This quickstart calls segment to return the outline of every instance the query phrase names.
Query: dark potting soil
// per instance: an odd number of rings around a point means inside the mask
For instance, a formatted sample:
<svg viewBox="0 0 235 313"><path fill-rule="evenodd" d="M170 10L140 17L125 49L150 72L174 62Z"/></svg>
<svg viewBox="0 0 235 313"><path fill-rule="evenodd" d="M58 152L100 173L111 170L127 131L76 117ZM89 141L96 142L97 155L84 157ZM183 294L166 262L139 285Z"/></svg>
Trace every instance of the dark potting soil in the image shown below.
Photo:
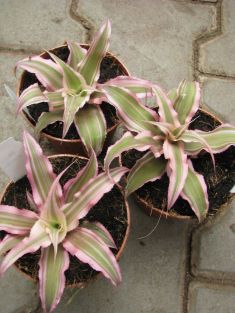
<svg viewBox="0 0 235 313"><path fill-rule="evenodd" d="M107 81L120 75L125 75L125 74L117 61L113 57L108 55L102 60L101 65L100 76L98 82L103 83ZM48 112L49 110L48 104L45 102L41 102L43 103L33 104L28 107L29 117L32 123L35 124L37 123L38 119L43 112ZM115 108L106 102L102 102L101 107L105 117L107 125L107 129L113 127L117 122L116 112ZM63 125L63 121L59 121L47 126L43 131L48 134L58 138L62 138ZM25 71L22 80L22 84L20 90L20 94L28 87L33 84L36 83L40 84L35 75ZM66 47L61 47L54 50L53 49L53 53L64 61L67 61L69 54L69 49ZM65 137L65 139L78 139L80 138L77 132L75 125L73 123ZM26 116L28 114L25 112Z"/></svg>
<svg viewBox="0 0 235 313"><path fill-rule="evenodd" d="M210 155L205 152L200 153L197 158L192 158L193 168L199 173L203 175L208 189L209 207L208 215L214 215L221 206L227 202L231 196L230 190L235 185L235 147L231 147L222 153L214 154L216 167L214 172L213 164ZM147 183L136 191L136 195L140 198L144 199L151 207L159 208L160 210L167 211L167 197L169 182L168 176L165 173L162 178L153 182ZM195 121L190 124L190 129L199 129L205 131L209 131L214 129L221 124L202 111L198 111L194 117ZM195 216L188 202L180 197L179 198L170 210L181 215L188 216ZM122 161L123 165L130 168L135 164L136 160L142 157L146 153L133 150L123 154Z"/></svg>
<svg viewBox="0 0 235 313"><path fill-rule="evenodd" d="M81 220L80 225L82 224L83 220L98 221L104 225L110 232L117 246L118 250L112 249L113 253L116 254L120 248L124 239L127 227L127 215L123 201L123 197L119 188L115 186L108 194L105 194L103 198L93 207L85 218ZM26 197L26 190L31 192L31 188L27 177L25 176L14 184L12 183L6 192L0 204L14 205L18 208L25 208L31 210ZM75 257L70 255L70 264L69 268L66 272L66 284L71 285L79 283L87 282L92 278L98 274L98 272L94 270L87 264L81 262ZM71 178L76 176L77 172L86 164L87 160L69 157L60 157L51 160L54 172L58 174L70 164L75 161L63 176L60 181L62 185ZM38 272L39 268L38 264L40 257L40 249L36 252L31 254L27 254L20 258L16 263L17 266L20 270L29 275L34 279L38 280ZM6 232L0 231L0 237L3 238L5 236Z"/></svg>

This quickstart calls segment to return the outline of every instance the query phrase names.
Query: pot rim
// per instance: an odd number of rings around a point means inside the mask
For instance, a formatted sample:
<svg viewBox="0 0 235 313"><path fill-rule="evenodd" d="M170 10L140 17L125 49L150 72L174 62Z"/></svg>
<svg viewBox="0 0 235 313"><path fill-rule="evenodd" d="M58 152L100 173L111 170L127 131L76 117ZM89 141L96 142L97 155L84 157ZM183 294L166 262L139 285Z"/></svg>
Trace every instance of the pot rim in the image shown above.
<svg viewBox="0 0 235 313"><path fill-rule="evenodd" d="M121 245L115 257L117 261L119 260L121 256L126 245L130 230L130 218L131 220L130 212L130 208L127 200L124 196L122 189L119 184L116 184L116 185L123 197L123 200L125 204L126 213L127 217L127 224L124 237ZM97 274L89 280L87 281L71 284L64 286L67 288L72 288L76 287L83 288L91 282L95 280L102 273L98 272L97 273ZM60 157L69 157L81 159L86 160L89 158L78 155L70 154L54 154L47 157L50 159L54 159ZM33 278L28 274L24 272L14 263L14 267L21 273L29 280L35 282L37 282L37 280ZM12 183L14 184L14 181L9 181L11 182L7 183L3 190L3 191L0 195L0 205L4 195Z"/></svg>
<svg viewBox="0 0 235 313"><path fill-rule="evenodd" d="M76 139L67 139L56 137L52 135L48 134L44 131L42 129L41 134L41 135L51 141L51 140L64 143L79 143L83 141L80 138ZM106 56L114 58L121 67L125 73L126 76L130 76L130 72L127 68L119 58L109 51L107 51ZM16 87L16 93L18 97L20 95L20 91L22 84L22 82L27 71L25 70L24 70L21 75ZM23 118L28 122L30 126L34 128L35 126L33 119L23 110L22 113ZM114 125L107 129L107 135L113 131L120 123L119 120L118 122L114 124ZM49 51L52 51L69 46L66 42L65 44L57 46L53 48L49 49ZM80 46L85 48L89 48L90 44L83 43L79 43ZM39 54L39 55L43 57L48 53L45 51Z"/></svg>
<svg viewBox="0 0 235 313"><path fill-rule="evenodd" d="M134 192L132 195L134 198L141 206L147 213L150 216L160 216L167 219L168 218L172 219L188 221L191 220L196 220L196 216L181 215L176 212L172 212L171 210L167 211L160 209L151 205L145 200L139 196ZM199 110L208 115L221 124L223 124L222 120L214 114L206 109L199 107ZM221 205L222 208L225 205ZM220 209L217 210L220 211Z"/></svg>

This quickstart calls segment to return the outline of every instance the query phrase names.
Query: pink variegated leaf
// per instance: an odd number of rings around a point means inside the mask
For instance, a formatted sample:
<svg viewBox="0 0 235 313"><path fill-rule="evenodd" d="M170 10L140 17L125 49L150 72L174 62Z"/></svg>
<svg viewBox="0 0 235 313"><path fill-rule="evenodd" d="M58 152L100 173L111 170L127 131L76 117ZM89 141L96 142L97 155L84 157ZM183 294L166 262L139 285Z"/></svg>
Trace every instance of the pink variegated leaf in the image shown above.
<svg viewBox="0 0 235 313"><path fill-rule="evenodd" d="M35 212L36 212L38 211L36 203L34 201L32 194L28 191L26 191L26 194L27 200L31 210Z"/></svg>
<svg viewBox="0 0 235 313"><path fill-rule="evenodd" d="M81 227L84 228L86 228L90 230L97 235L97 239L101 238L101 242L104 242L108 247L113 248L117 248L115 243L110 233L109 232L101 223L97 222L84 222Z"/></svg>
<svg viewBox="0 0 235 313"><path fill-rule="evenodd" d="M62 246L59 246L55 257L54 251L52 246L50 246L41 250L42 252L39 264L40 269L39 270L39 277L40 291L39 291L42 304L42 308L44 309L45 313L51 313L55 309L59 302L63 293L65 286L65 272L69 266L69 256L68 252L64 250Z"/></svg>
<svg viewBox="0 0 235 313"><path fill-rule="evenodd" d="M111 33L111 25L109 20L106 21L101 27L95 36L86 55L80 63L78 67L78 70L83 77L85 78L86 82L89 86L91 86L98 80L100 73L100 65L102 60L105 56L108 50L110 37Z"/></svg>
<svg viewBox="0 0 235 313"><path fill-rule="evenodd" d="M72 232L68 235L63 243L63 247L71 254L76 256L79 260L85 263L88 263L91 267L97 271L101 271L106 278L110 279L113 284L116 285L121 281L121 274L119 266L113 254L106 244L100 240L100 239L95 233L88 229L80 227L78 229Z"/></svg>
<svg viewBox="0 0 235 313"><path fill-rule="evenodd" d="M103 113L99 105L94 105L89 103L84 106L75 116L74 122L77 130L88 152L92 148L95 152L98 156L102 151L107 132L107 127L105 118Z"/></svg>
<svg viewBox="0 0 235 313"><path fill-rule="evenodd" d="M39 210L48 196L48 192L56 176L53 172L53 169L51 164L47 157L43 155L42 149L32 136L28 132L24 131L23 142L25 151L27 176L31 185L32 189L33 198Z"/></svg>
<svg viewBox="0 0 235 313"><path fill-rule="evenodd" d="M170 183L169 181L168 196L168 210L172 207L179 196L184 186L186 178L188 173L188 169L187 156L184 152L183 146L182 144L178 142L176 143L172 143L167 140L163 143L163 148L165 159L168 159L167 169L167 173L169 177Z"/></svg>
<svg viewBox="0 0 235 313"><path fill-rule="evenodd" d="M39 56L35 56L33 57L27 58L20 61L16 63L16 68L20 67L31 73L34 73L38 79L47 90L52 91L57 90L62 88L62 75L59 68L57 64L56 64L51 60L45 59Z"/></svg>
<svg viewBox="0 0 235 313"><path fill-rule="evenodd" d="M51 92L47 91L44 91L44 95L47 99L49 107L49 111L51 112L57 110L63 110L64 108L64 98L62 94L62 90L60 91L55 91Z"/></svg>
<svg viewBox="0 0 235 313"><path fill-rule="evenodd" d="M153 89L153 91L156 97L156 99L159 109L158 113L159 113L160 118L160 122L167 123L168 123L175 126L175 127L179 127L180 125L177 112L174 109L171 101L163 91L160 87L156 87L156 85Z"/></svg>
<svg viewBox="0 0 235 313"><path fill-rule="evenodd" d="M155 127L150 124L147 124L146 121L158 121L158 117L156 113L152 110L142 105L135 95L126 89L118 87L110 86L103 86L101 90L103 91L107 98L107 101L115 107L118 112L118 114L127 128L132 131L154 131Z"/></svg>
<svg viewBox="0 0 235 313"><path fill-rule="evenodd" d="M198 134L202 139L206 141L210 148L213 153L220 153L224 151L230 147L230 146L235 145L235 127L228 124L224 124L209 132L205 132L198 130L193 131ZM197 143L191 142L193 143L185 143L185 150L192 155L197 154L203 149L205 149L206 150L200 142L195 142Z"/></svg>
<svg viewBox="0 0 235 313"><path fill-rule="evenodd" d="M47 98L45 97L37 83L31 85L23 91L17 100L17 114L30 105L39 103L44 102L48 102Z"/></svg>
<svg viewBox="0 0 235 313"><path fill-rule="evenodd" d="M0 243L0 256L4 255L7 252L17 245L17 244L23 240L23 237L19 236L14 236L6 235Z"/></svg>
<svg viewBox="0 0 235 313"><path fill-rule="evenodd" d="M177 96L177 88L175 88L171 89L167 94L167 97L170 99L173 104L174 107L174 101L176 100Z"/></svg>
<svg viewBox="0 0 235 313"><path fill-rule="evenodd" d="M110 146L107 151L104 162L104 167L107 173L109 172L109 168L112 162L115 158L120 156L123 152L128 151L131 149L135 149L140 151L144 151L150 148L150 147L154 147L156 153L156 148L159 152L162 151L162 145L161 138L156 137L158 138L152 136L151 133L147 132L143 132L136 136L133 136L130 132L126 132L120 140L116 141L114 145Z"/></svg>
<svg viewBox="0 0 235 313"><path fill-rule="evenodd" d="M41 213L40 218L41 222L45 224L45 229L49 236L52 243L54 247L55 255L56 256L58 245L65 237L67 232L67 225L65 216L61 208L64 203L64 198L62 188L59 181L64 174L67 170L69 166L57 176L48 192L48 196L45 201L41 209Z"/></svg>
<svg viewBox="0 0 235 313"><path fill-rule="evenodd" d="M4 205L0 205L0 230L3 230L9 233L14 234L24 235L28 233L34 224L37 220L37 214L31 211L24 209L17 209L16 207L12 206Z"/></svg>
<svg viewBox="0 0 235 313"><path fill-rule="evenodd" d="M161 178L165 171L167 162L162 157L158 158L157 159L151 151L147 153L142 157L142 158L138 160L134 166L132 168L128 175L127 181L126 192L127 196L128 196L135 191L144 185L145 183L154 181Z"/></svg>
<svg viewBox="0 0 235 313"><path fill-rule="evenodd" d="M76 94L80 92L86 87L86 83L83 77L71 67L66 63L62 60L52 53L48 52L51 58L56 62L63 73L63 86L65 91L69 93L76 93Z"/></svg>
<svg viewBox="0 0 235 313"><path fill-rule="evenodd" d="M1 265L0 266L0 275L1 275L13 264L22 256L28 253L32 253L36 251L41 247L45 247L50 246L51 242L47 233L45 232L44 227L41 226L40 222L36 222L34 226L32 228L29 237L26 237L12 249L7 254L2 261Z"/></svg>
<svg viewBox="0 0 235 313"><path fill-rule="evenodd" d="M87 53L87 50L83 48L79 45L79 43L71 41L73 42L71 42L69 41L67 42L70 53L68 59L68 64L75 70L77 70L78 65L84 58Z"/></svg>
<svg viewBox="0 0 235 313"><path fill-rule="evenodd" d="M40 116L35 126L34 133L36 137L40 137L39 136L42 130L46 128L49 125L54 123L58 121L62 121L63 119L64 111L62 110L55 110L57 111L49 112L43 112Z"/></svg>
<svg viewBox="0 0 235 313"><path fill-rule="evenodd" d="M75 194L80 191L83 186L92 178L96 177L98 172L98 164L96 156L93 150L91 150L90 153L89 161L87 162L86 166L79 171L75 178L70 179L64 186L65 202L68 203L72 201L74 194Z"/></svg>
<svg viewBox="0 0 235 313"><path fill-rule="evenodd" d="M114 184L118 182L121 178L128 170L128 169L121 167L110 170L110 176L103 172L94 178L88 181L79 192L75 194L72 202L66 205L65 205L63 209L67 220L68 230L74 229L74 220L80 219L86 216L90 209L102 198L104 194L108 192L113 188Z"/></svg>
<svg viewBox="0 0 235 313"><path fill-rule="evenodd" d="M107 86L122 87L127 89L133 93L139 98L152 97L153 94L152 91L153 84L149 81L137 78L138 77L128 76L119 76L106 82L102 85L99 86L102 88L102 86Z"/></svg>
<svg viewBox="0 0 235 313"><path fill-rule="evenodd" d="M65 97L65 103L63 119L64 123L63 130L63 138L64 138L68 131L71 125L74 121L75 117L75 115L78 111L78 110L82 108L89 99L91 91L85 91L84 89L84 91L79 94L80 95L73 95L67 94Z"/></svg>
<svg viewBox="0 0 235 313"><path fill-rule="evenodd" d="M188 160L188 174L183 188L180 195L186 200L188 201L191 207L198 219L200 221L206 217L208 210L209 204L208 200L207 187L205 182L203 176L197 173L194 169L192 164L190 160Z"/></svg>
<svg viewBox="0 0 235 313"><path fill-rule="evenodd" d="M175 100L174 101L174 108L175 110L178 114L178 118L181 124L182 125L186 124L191 121L192 118L195 114L199 108L200 100L200 87L198 82L191 82L184 80L180 83L180 84L177 91L177 96Z"/></svg>
<svg viewBox="0 0 235 313"><path fill-rule="evenodd" d="M184 143L184 149L187 153L188 154L187 150L187 146L192 145L196 145L198 144L202 146L204 150L210 153L211 158L213 163L214 168L215 166L215 161L213 153L214 153L211 147L207 141L196 131L190 130L185 130L182 134L178 139Z"/></svg>

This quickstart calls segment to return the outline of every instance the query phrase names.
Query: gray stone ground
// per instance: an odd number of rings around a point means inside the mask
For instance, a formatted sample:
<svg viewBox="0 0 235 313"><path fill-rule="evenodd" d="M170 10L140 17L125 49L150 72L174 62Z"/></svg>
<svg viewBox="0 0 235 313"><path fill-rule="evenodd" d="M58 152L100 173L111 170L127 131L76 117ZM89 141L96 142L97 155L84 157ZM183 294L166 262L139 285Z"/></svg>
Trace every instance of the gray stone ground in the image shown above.
<svg viewBox="0 0 235 313"><path fill-rule="evenodd" d="M12 73L15 62L23 57L63 43L67 38L87 43L103 20L109 17L112 22L112 37L110 50L118 55L134 75L155 81L167 89L176 86L183 78L200 80L203 92L203 104L230 123L235 123L234 107L235 91L235 0L229 0L75 0L71 1L59 0L0 0L0 141L12 136L20 138L23 127L27 127L21 119L15 119L14 108L3 89L3 82L15 88L16 80ZM123 275L123 282L120 287L114 288L101 278L82 291L67 290L61 302L55 312L120 313L235 313L235 200L219 217L199 227L163 219L154 233L146 239L138 240L138 238L147 234L156 224L157 220L148 217L131 202L132 226L129 241L120 262ZM0 313L40 313L37 298L37 288L22 276L16 270L12 269L0 280ZM0 180L1 191L8 180L1 171ZM52 153L45 141L43 147L47 153Z"/></svg>

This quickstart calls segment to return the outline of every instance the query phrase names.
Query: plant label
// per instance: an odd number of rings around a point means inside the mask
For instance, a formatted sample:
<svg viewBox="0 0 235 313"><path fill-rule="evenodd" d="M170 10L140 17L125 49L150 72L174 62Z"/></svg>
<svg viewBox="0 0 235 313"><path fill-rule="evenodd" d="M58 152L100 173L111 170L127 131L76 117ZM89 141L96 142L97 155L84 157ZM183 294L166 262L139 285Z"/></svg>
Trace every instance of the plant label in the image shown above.
<svg viewBox="0 0 235 313"><path fill-rule="evenodd" d="M9 178L15 182L21 178L26 174L25 162L23 144L20 142L15 140L15 139L11 137L0 143L0 152L1 150L0 159L0 167L3 171Z"/></svg>

